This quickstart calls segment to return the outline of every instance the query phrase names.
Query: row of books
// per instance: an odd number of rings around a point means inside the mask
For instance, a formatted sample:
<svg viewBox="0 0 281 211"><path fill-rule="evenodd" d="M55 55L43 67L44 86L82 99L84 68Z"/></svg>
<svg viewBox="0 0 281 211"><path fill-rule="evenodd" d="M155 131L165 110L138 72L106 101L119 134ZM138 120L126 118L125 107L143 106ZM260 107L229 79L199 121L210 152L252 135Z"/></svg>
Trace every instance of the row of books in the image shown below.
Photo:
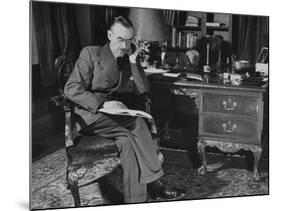
<svg viewBox="0 0 281 211"><path fill-rule="evenodd" d="M173 28L172 39L172 47L188 48L190 49L196 47L199 39L200 39L200 37L197 33L193 32L181 31L177 31L176 28Z"/></svg>
<svg viewBox="0 0 281 211"><path fill-rule="evenodd" d="M163 12L165 20L165 23L171 26L175 25L179 25L180 21L180 11L168 10L164 10ZM187 16L184 24L185 26L198 27L199 27L200 23L200 18L192 16ZM225 24L217 22L206 22L206 26L215 27L220 27L225 25Z"/></svg>
<svg viewBox="0 0 281 211"><path fill-rule="evenodd" d="M172 26L177 25L183 24L185 23L181 23L181 21L184 17L182 16L185 16L185 13L180 11L168 10L164 10L163 12L165 20L165 23L168 25Z"/></svg>
<svg viewBox="0 0 281 211"><path fill-rule="evenodd" d="M168 25L172 25L170 26L174 25L175 21L176 11L170 10L164 10L163 13L164 13L165 23Z"/></svg>

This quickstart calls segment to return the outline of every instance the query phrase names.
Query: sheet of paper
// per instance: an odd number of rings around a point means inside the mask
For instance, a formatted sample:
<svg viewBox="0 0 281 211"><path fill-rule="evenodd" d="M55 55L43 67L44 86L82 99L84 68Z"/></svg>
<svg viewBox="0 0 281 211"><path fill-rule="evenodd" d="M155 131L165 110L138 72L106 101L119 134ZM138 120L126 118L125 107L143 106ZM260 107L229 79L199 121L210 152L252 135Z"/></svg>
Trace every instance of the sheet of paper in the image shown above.
<svg viewBox="0 0 281 211"><path fill-rule="evenodd" d="M179 75L182 73L163 73L163 76L176 78L180 76Z"/></svg>
<svg viewBox="0 0 281 211"><path fill-rule="evenodd" d="M144 69L145 73L150 74L159 74L168 72L169 70L160 69L152 68L147 68L149 69Z"/></svg>
<svg viewBox="0 0 281 211"><path fill-rule="evenodd" d="M186 78L188 78L202 81L203 80L201 75L192 73L186 73Z"/></svg>

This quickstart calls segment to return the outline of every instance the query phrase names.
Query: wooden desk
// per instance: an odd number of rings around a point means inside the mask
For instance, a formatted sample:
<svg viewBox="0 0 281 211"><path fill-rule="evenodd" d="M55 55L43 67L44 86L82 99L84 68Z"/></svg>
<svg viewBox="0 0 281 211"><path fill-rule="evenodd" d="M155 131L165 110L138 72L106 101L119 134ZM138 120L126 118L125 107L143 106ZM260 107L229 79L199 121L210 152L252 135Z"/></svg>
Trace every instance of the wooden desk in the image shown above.
<svg viewBox="0 0 281 211"><path fill-rule="evenodd" d="M203 165L198 170L198 174L202 175L206 175L206 163L205 146L217 147L224 152L236 152L241 149L253 151L254 159L254 165L253 178L255 181L259 181L260 177L257 169L262 150L261 143L261 136L263 125L263 95L266 89L256 85L251 85L251 86L243 84L239 86L234 86L227 84L223 84L223 81L219 79L209 80L205 82L178 80L171 81L160 75L154 75L149 77L151 88L158 87L168 88L173 95L181 95L190 97L194 99L199 112L198 150L202 158Z"/></svg>

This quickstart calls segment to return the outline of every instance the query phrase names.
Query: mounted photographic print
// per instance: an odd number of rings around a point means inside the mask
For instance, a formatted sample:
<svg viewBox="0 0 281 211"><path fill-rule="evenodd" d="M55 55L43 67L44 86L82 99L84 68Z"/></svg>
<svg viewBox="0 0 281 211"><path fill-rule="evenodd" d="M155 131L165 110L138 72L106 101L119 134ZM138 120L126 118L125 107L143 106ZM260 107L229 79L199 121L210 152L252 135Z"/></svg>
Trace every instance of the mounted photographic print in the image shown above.
<svg viewBox="0 0 281 211"><path fill-rule="evenodd" d="M219 12L174 10L70 3L30 1L31 82L32 112L30 208L34 210L131 204L247 196L269 195L269 73L269 16L234 14Z"/></svg>

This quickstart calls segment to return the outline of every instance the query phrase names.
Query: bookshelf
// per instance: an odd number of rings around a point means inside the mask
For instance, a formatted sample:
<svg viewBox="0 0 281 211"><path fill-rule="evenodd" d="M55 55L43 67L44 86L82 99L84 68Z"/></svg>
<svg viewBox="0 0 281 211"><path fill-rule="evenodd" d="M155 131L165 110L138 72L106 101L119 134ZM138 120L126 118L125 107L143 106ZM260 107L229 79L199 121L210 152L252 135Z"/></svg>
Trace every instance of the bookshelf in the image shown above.
<svg viewBox="0 0 281 211"><path fill-rule="evenodd" d="M231 14L217 13L202 13L202 30L203 36L210 35L219 35L223 37L225 41L229 42L231 46L232 40L232 16ZM216 23L220 25L218 26L212 25L208 25L208 23Z"/></svg>
<svg viewBox="0 0 281 211"><path fill-rule="evenodd" d="M176 50L182 51L192 49L196 49L197 45L188 45L188 39L192 39L191 37L197 36L197 42L201 37L210 36L222 36L225 41L229 42L231 47L232 39L232 14L214 13L205 12L181 11L175 11L175 20L172 20L173 24L171 24L173 29L172 37L172 41L170 46L166 49L172 51L178 51ZM187 17L195 17L194 22L198 19L198 23L187 23Z"/></svg>

